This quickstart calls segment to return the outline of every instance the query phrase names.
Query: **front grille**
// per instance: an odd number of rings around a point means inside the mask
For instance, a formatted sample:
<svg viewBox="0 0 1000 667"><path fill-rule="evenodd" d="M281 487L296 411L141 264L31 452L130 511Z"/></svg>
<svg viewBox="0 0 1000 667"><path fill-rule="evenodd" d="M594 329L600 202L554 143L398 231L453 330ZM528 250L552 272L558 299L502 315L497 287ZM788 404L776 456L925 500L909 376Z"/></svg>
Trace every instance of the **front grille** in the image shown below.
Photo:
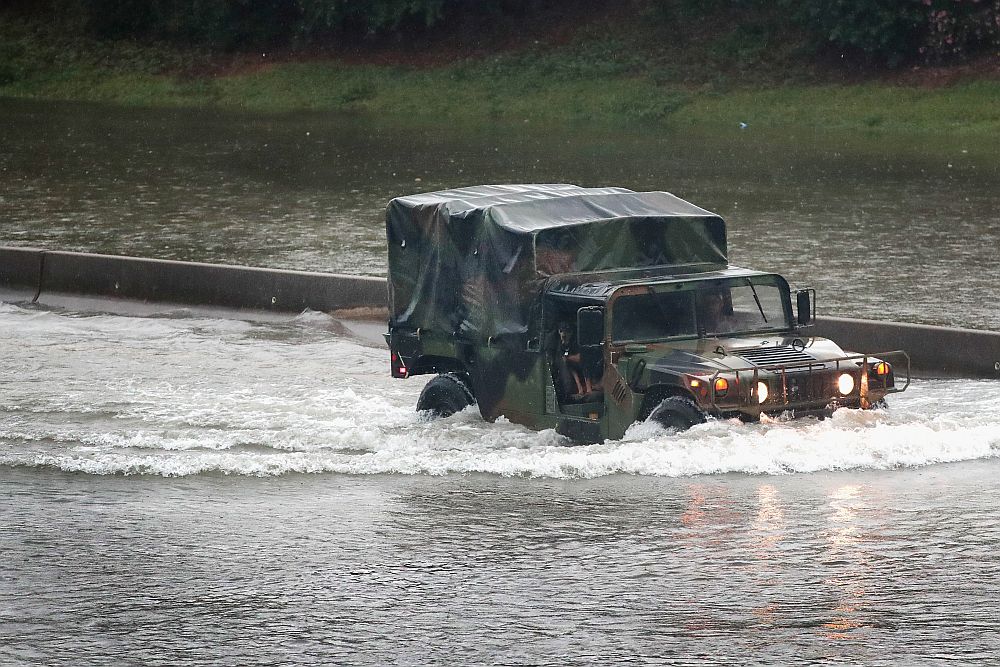
<svg viewBox="0 0 1000 667"><path fill-rule="evenodd" d="M824 399L832 397L834 393L834 389L829 377L823 374L789 374L786 379L787 393L787 401L791 403L808 400ZM779 382L773 389L776 399L782 399L782 389Z"/></svg>
<svg viewBox="0 0 1000 667"><path fill-rule="evenodd" d="M734 355L742 358L754 365L766 367L780 365L815 363L818 367L823 367L822 363L817 361L815 357L786 345L768 347L759 347L733 351Z"/></svg>

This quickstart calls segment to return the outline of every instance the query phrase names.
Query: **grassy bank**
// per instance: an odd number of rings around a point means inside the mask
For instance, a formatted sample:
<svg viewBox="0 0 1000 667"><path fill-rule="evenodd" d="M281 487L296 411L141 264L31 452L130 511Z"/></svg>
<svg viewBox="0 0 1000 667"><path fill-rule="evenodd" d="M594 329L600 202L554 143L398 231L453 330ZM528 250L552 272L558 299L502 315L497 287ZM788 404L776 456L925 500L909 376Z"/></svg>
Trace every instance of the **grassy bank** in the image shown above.
<svg viewBox="0 0 1000 667"><path fill-rule="evenodd" d="M658 45L653 36L635 27L610 36L600 29L584 29L560 46L534 43L509 51L418 64L397 56L391 64L378 64L337 54L259 54L235 56L171 47L89 41L27 23L7 21L0 30L0 97L98 102L141 107L210 107L268 113L319 110L402 117L432 122L641 123L714 128L746 123L763 128L821 128L993 136L1000 132L1000 80L981 73L945 85L918 78L855 77L822 71L796 61L793 48L763 56L731 36L703 45L671 48Z"/></svg>

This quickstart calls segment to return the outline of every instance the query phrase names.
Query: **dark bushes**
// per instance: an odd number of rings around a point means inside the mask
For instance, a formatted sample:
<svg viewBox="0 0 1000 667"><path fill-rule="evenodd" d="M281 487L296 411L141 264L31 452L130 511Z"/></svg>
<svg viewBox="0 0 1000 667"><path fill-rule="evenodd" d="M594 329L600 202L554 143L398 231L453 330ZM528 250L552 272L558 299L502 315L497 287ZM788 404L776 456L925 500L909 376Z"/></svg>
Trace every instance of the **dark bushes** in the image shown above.
<svg viewBox="0 0 1000 667"><path fill-rule="evenodd" d="M477 25L499 17L510 30L548 8L549 14L571 23L579 15L581 0L328 0L0 0L0 10L33 11L40 15L71 15L81 17L89 33L105 39L148 38L228 49L247 49L291 43L309 44L386 35L413 37L446 23L459 35L478 35ZM651 10L674 40L727 34L741 52L762 52L785 47L796 39L891 67L908 62L940 62L958 59L1000 47L1000 0L629 0L620 3L621 14ZM583 4L596 5L598 0L589 0Z"/></svg>
<svg viewBox="0 0 1000 667"><path fill-rule="evenodd" d="M676 32L683 34L687 25L707 18L716 22L720 30L732 22L750 22L761 19L774 21L777 8L790 17L813 43L836 50L844 54L893 67L908 62L940 62L956 60L1000 47L1000 0L650 0L656 14Z"/></svg>
<svg viewBox="0 0 1000 667"><path fill-rule="evenodd" d="M419 32L446 20L488 17L492 15L518 15L544 4L543 0L334 0L69 0L78 3L90 32L102 38L151 38L229 48L249 48L293 42L314 42L330 38L367 36L394 31Z"/></svg>
<svg viewBox="0 0 1000 667"><path fill-rule="evenodd" d="M958 59L1000 46L1000 0L796 0L788 5L797 8L797 15L805 27L835 47L862 54L868 58L893 66L906 62L920 60L934 62Z"/></svg>
<svg viewBox="0 0 1000 667"><path fill-rule="evenodd" d="M798 3L797 16L809 30L834 47L856 52L869 58L881 61L893 66L916 53L921 40L920 29L926 18L926 8L922 3L911 0L806 0Z"/></svg>

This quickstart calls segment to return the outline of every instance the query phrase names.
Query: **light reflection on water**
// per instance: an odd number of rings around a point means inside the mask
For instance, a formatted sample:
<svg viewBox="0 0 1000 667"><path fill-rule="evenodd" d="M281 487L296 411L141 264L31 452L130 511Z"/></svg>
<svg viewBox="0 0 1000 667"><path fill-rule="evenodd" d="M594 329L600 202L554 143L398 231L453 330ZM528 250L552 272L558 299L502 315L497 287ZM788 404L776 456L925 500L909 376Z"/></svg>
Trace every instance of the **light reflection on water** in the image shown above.
<svg viewBox="0 0 1000 667"><path fill-rule="evenodd" d="M829 562L838 564L841 571L839 575L829 580L830 584L840 590L840 599L832 611L838 616L823 624L824 636L829 639L844 640L858 637L852 632L866 627L861 617L865 593L862 581L867 573L867 564L862 548L858 512L861 505L859 500L862 490L859 485L849 484L836 489L829 496L833 514L829 516L829 529L826 535L829 546L827 557Z"/></svg>
<svg viewBox="0 0 1000 667"><path fill-rule="evenodd" d="M997 560L975 544L998 539L996 524L972 534L996 509L980 497L997 472L993 461L918 470L826 473L766 478L731 474L699 480L619 476L570 484L549 480L502 479L488 476L393 478L291 476L268 480L207 475L181 480L111 478L8 469L2 497L6 557L0 567L0 592L9 603L0 609L0 658L15 662L99 661L124 653L140 664L219 664L435 662L585 664L633 659L682 664L710 655L713 662L840 661L887 664L934 658L995 660L1000 651L995 630ZM888 539L900 521L916 508L941 520ZM930 481L953 488L947 506L920 489ZM777 550L761 559L761 536L773 537L778 530L782 538L762 548ZM953 554L942 563L920 562L936 551Z"/></svg>
<svg viewBox="0 0 1000 667"><path fill-rule="evenodd" d="M767 134L734 130L699 136L653 128L618 129L583 127L410 128L353 117L305 114L267 118L193 111L124 111L97 107L0 101L0 204L0 243L297 269L385 275L382 211L389 198L403 194L479 183L558 182L668 190L721 214L729 221L732 262L784 273L795 285L819 288L821 313L1000 329L1000 310L980 306L1000 289L1000 199L1000 144L988 140L895 138L878 135Z"/></svg>

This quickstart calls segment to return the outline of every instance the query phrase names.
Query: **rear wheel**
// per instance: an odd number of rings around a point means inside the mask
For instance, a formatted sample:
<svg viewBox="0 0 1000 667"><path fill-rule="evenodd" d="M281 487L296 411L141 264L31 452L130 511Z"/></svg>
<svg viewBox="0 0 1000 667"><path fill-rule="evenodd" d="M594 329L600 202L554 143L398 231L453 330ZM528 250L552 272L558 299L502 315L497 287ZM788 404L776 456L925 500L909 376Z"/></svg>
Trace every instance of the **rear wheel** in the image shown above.
<svg viewBox="0 0 1000 667"><path fill-rule="evenodd" d="M679 431L685 430L697 424L704 423L706 419L703 411L690 399L679 396L672 396L665 399L656 407L651 412L647 420L657 423L664 428Z"/></svg>
<svg viewBox="0 0 1000 667"><path fill-rule="evenodd" d="M426 412L435 417L448 417L475 403L475 398L465 381L457 373L447 373L438 375L429 381L419 396L416 407L418 411Z"/></svg>

